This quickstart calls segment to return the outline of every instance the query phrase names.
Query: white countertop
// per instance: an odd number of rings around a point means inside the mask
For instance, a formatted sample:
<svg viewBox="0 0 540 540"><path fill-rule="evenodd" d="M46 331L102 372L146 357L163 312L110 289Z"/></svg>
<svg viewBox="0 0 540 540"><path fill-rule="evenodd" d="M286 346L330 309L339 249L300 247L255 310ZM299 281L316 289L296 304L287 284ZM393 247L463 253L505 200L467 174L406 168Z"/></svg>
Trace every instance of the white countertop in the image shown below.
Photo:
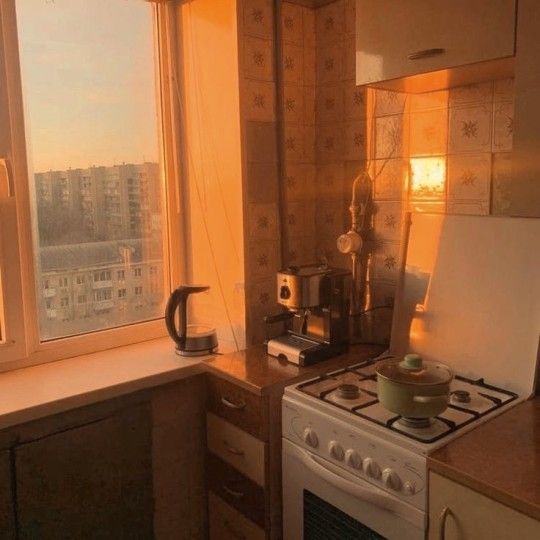
<svg viewBox="0 0 540 540"><path fill-rule="evenodd" d="M0 374L0 430L4 428L143 389L163 384L203 372L204 368L202 361L207 357L187 358L176 355L174 345L168 337L142 343L116 348L101 352L20 369Z"/></svg>

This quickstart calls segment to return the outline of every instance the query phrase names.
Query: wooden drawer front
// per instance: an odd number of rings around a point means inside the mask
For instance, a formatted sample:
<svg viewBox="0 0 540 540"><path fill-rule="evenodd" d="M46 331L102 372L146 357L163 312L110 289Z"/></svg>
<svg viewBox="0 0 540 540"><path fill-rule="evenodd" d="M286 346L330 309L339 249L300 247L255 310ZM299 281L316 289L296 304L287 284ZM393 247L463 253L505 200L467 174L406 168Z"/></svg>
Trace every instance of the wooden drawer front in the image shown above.
<svg viewBox="0 0 540 540"><path fill-rule="evenodd" d="M211 413L207 413L207 446L210 451L234 467L243 474L258 484L264 487L265 481L265 448L266 444L231 424Z"/></svg>
<svg viewBox="0 0 540 540"><path fill-rule="evenodd" d="M241 514L231 506L224 502L221 498L210 492L209 495L209 534L210 540L265 540L265 535L264 530Z"/></svg>
<svg viewBox="0 0 540 540"><path fill-rule="evenodd" d="M264 421L263 415L262 398L243 389L227 381L211 375L209 375L209 393L208 397L209 403L209 409L216 414L258 438L267 441L268 435L267 422Z"/></svg>
<svg viewBox="0 0 540 540"><path fill-rule="evenodd" d="M207 481L209 490L213 492L238 511L261 527L265 528L265 496L263 488L244 476L228 464L209 452L207 458Z"/></svg>

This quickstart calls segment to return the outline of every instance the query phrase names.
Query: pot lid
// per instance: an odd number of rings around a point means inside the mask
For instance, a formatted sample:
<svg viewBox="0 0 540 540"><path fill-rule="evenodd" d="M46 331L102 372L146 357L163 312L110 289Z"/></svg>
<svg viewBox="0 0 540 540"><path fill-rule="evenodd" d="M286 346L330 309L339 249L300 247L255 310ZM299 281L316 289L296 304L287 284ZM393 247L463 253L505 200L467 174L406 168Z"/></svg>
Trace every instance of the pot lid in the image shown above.
<svg viewBox="0 0 540 540"><path fill-rule="evenodd" d="M425 362L419 354L408 354L401 360L394 360L382 363L376 370L377 374L382 377L397 383L426 385L443 384L450 382L453 377L452 371L446 366L442 364L430 362Z"/></svg>

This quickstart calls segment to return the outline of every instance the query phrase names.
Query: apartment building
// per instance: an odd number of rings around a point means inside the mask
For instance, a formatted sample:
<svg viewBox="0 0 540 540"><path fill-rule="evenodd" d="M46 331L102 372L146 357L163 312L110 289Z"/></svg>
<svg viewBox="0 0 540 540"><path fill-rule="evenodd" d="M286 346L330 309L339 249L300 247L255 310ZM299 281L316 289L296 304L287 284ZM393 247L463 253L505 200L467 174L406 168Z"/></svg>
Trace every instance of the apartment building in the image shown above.
<svg viewBox="0 0 540 540"><path fill-rule="evenodd" d="M135 320L151 319L162 315L164 294L163 263L160 245L152 241L136 239L137 240L95 242L44 247L40 249L41 281L41 293L39 309L40 328L43 335L50 339L67 333L76 334L101 328L105 325L112 327L131 323Z"/></svg>

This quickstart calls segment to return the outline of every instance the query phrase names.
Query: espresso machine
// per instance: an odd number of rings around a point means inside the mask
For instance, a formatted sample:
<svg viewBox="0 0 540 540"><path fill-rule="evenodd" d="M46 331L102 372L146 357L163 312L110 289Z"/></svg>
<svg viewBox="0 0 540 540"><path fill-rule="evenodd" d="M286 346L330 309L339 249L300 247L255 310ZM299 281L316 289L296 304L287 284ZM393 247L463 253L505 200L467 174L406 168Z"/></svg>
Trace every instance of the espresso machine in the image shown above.
<svg viewBox="0 0 540 540"><path fill-rule="evenodd" d="M292 266L277 273L277 302L287 309L282 313L264 318L268 324L285 321L287 329L285 334L269 340L267 344L267 351L269 355L280 358L301 366L308 365L339 355L347 350L349 341L349 320L351 271L330 267L326 265L305 265L303 266Z"/></svg>

